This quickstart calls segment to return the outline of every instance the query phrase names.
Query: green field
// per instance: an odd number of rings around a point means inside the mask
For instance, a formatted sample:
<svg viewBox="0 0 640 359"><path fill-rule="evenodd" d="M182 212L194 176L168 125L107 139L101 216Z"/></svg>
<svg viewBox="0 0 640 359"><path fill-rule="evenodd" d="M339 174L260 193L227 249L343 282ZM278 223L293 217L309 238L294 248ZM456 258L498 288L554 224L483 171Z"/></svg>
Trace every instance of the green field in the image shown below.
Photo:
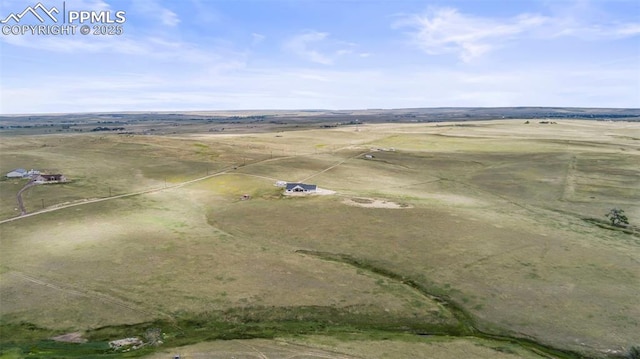
<svg viewBox="0 0 640 359"><path fill-rule="evenodd" d="M532 358L543 357L619 357L640 343L640 147L640 124L629 122L563 121L551 126L512 120L431 124L375 124L353 127L239 134L184 133L168 136L128 136L91 133L3 136L0 147L2 173L18 167L54 170L66 174L71 183L35 186L23 195L29 216L17 218L15 195L27 180L0 180L0 221L0 268L0 344L4 357L47 357L68 351L70 356L122 355L104 347L109 340L143 335L148 328L160 327L165 334L162 346L128 353L162 359L181 349L183 353L236 353L239 359L251 346L271 358L302 352L309 357L440 357ZM309 182L337 193L324 196L290 197L274 185L276 180ZM632 226L624 230L606 225L604 214L614 207L624 209ZM81 332L88 344L54 344L46 339L70 332Z"/></svg>

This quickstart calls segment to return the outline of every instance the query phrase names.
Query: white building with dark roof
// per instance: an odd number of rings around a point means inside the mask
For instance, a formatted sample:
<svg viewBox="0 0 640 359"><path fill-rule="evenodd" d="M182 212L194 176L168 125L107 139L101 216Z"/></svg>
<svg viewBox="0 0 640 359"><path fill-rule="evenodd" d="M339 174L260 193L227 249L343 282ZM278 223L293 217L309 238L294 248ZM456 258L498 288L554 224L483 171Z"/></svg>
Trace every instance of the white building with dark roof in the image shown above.
<svg viewBox="0 0 640 359"><path fill-rule="evenodd" d="M317 186L312 184L296 183L287 183L286 186L286 190L284 190L288 193L312 193L316 192L317 188Z"/></svg>

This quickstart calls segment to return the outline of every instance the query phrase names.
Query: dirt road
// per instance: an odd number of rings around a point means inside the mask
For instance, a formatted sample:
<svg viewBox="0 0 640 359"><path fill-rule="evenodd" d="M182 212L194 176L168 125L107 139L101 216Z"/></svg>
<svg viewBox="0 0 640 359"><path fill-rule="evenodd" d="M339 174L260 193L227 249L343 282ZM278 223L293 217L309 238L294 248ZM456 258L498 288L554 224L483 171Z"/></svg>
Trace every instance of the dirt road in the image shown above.
<svg viewBox="0 0 640 359"><path fill-rule="evenodd" d="M36 185L34 179L31 179L23 188L19 190L16 197L19 209L21 214L19 215L23 216L27 214L26 209L24 206L24 204L22 196L23 192L29 188Z"/></svg>

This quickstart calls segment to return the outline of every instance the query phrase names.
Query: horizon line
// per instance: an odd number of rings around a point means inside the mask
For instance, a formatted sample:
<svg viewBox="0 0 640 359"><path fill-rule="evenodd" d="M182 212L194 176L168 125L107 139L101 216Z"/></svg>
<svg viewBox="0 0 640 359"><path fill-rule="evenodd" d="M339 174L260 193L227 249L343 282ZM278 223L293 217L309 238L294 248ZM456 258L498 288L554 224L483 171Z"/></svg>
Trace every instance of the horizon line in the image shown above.
<svg viewBox="0 0 640 359"><path fill-rule="evenodd" d="M374 108L352 108L334 109L324 108L270 109L251 108L243 109L213 109L179 110L126 110L104 111L53 112L13 113L0 113L0 116L8 116L12 117L19 116L51 116L74 115L105 114L145 114L143 113L172 114L177 113L184 114L202 112L253 112L297 112L344 111L389 111L412 110L422 110L429 109L433 110L442 109L571 109L594 110L635 110L640 111L640 107L591 107L569 106L538 106L532 105L530 106L447 106L425 107Z"/></svg>

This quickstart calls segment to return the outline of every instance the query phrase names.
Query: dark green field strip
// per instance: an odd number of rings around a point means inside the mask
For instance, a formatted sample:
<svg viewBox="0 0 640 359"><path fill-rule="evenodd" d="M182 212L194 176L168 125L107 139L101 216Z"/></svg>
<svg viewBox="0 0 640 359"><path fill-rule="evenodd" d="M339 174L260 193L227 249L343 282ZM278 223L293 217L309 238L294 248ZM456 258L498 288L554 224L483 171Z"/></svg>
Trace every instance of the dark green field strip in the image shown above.
<svg viewBox="0 0 640 359"><path fill-rule="evenodd" d="M610 230L614 231L618 231L627 234L629 234L635 237L640 238L640 227L632 225L620 226L616 225L612 225L607 221L601 219L595 218L586 217L581 219L584 221L595 225L601 228Z"/></svg>
<svg viewBox="0 0 640 359"><path fill-rule="evenodd" d="M361 305L345 307L310 306L288 307L249 307L199 313L176 313L174 321L162 320L132 325L111 326L90 330L84 335L88 342L81 344L61 343L46 339L60 333L25 323L0 325L0 358L115 358L140 357L151 353L158 348L150 346L127 352L113 351L107 343L111 340L128 337L144 337L144 333L153 328L160 328L163 334L163 348L176 347L209 341L222 340L288 337L307 335L322 335L345 338L356 334L373 339L392 338L396 335L412 334L431 337L473 337L518 346L542 357L566 359L582 359L591 357L584 354L552 347L538 342L533 339L500 333L493 333L479 329L475 319L461 306L439 292L435 294L416 281L365 261L343 254L299 250L298 253L347 264L399 282L420 292L427 298L436 301L451 312L457 320L439 318L390 314L374 306Z"/></svg>
<svg viewBox="0 0 640 359"><path fill-rule="evenodd" d="M261 338L268 339L305 335L326 335L339 337L360 334L376 338L401 333L408 333L440 335L462 334L457 324L444 320L438 323L419 317L400 317L389 315L376 308L365 306L355 306L344 308L314 306L304 307L262 307L238 308L201 314L184 314L174 322L162 320L134 325L113 326L96 329L88 332L85 336L89 341L83 344L61 343L46 339L57 333L25 323L21 324L7 324L0 326L2 333L0 340L0 355L10 357L16 353L16 357L43 358L71 358L138 357L152 352L156 348L148 347L128 352L117 352L109 348L108 341L128 337L143 337L143 333L152 328L162 328L164 347L175 347L216 340L251 339Z"/></svg>

